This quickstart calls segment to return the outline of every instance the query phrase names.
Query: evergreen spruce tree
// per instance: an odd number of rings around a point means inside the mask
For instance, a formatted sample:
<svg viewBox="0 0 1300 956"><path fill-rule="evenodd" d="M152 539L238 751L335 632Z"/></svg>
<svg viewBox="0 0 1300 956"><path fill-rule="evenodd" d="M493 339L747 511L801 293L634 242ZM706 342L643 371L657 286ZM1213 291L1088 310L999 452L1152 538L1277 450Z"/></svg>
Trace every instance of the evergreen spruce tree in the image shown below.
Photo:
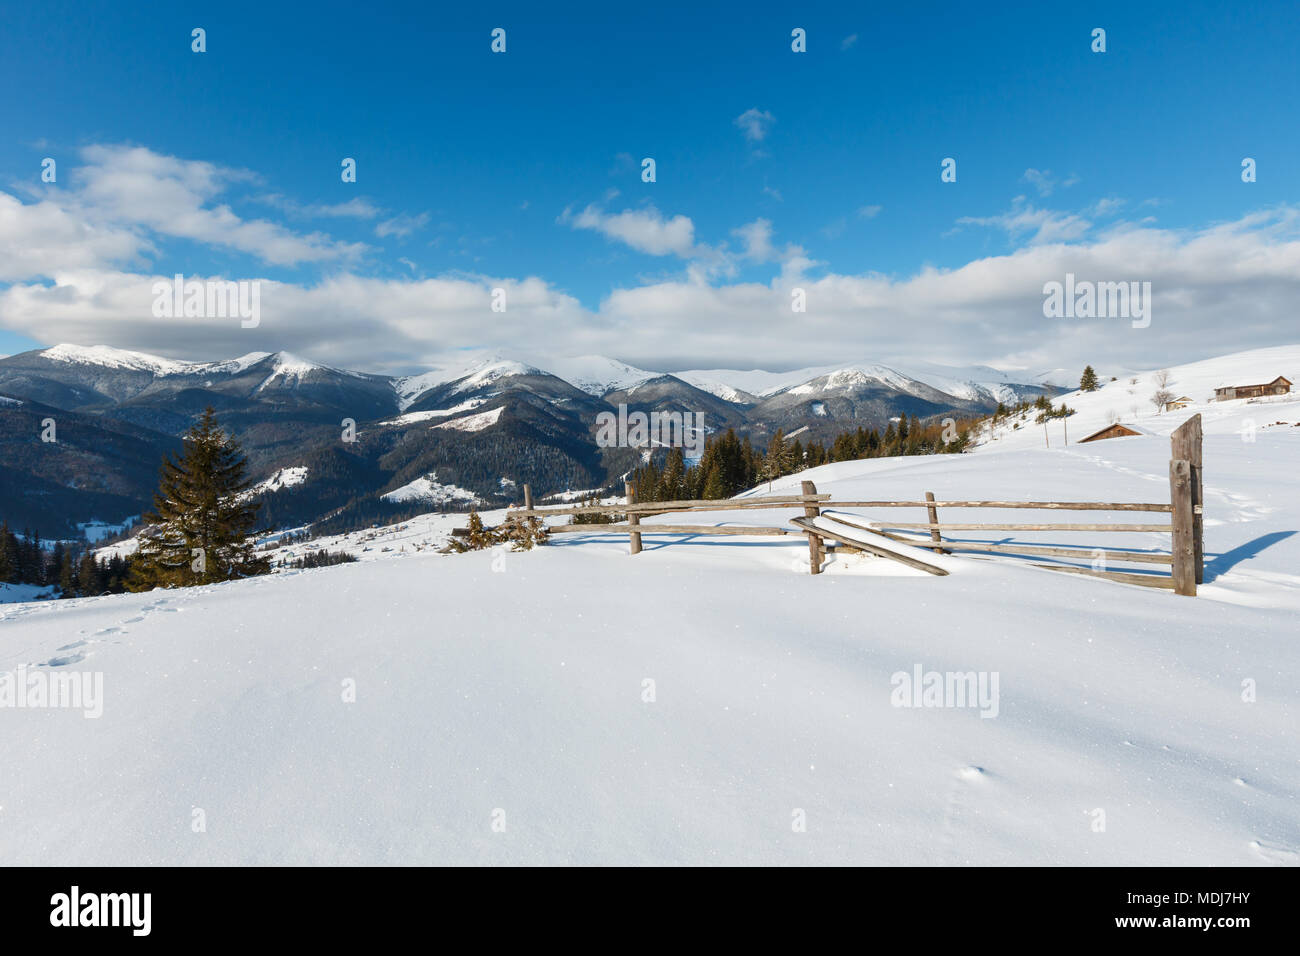
<svg viewBox="0 0 1300 956"><path fill-rule="evenodd" d="M1080 382L1080 390L1087 392L1095 391L1100 387L1098 378L1092 366L1088 364L1083 371Z"/></svg>
<svg viewBox="0 0 1300 956"><path fill-rule="evenodd" d="M18 565L18 554L17 539L10 530L6 521L0 525L0 582L17 583Z"/></svg>
<svg viewBox="0 0 1300 956"><path fill-rule="evenodd" d="M138 591L161 587L192 586L270 572L269 560L256 554L250 537L255 525L258 506L246 493L251 484L246 477L246 463L239 445L221 429L210 406L185 435L185 446L178 460L164 459L153 511L142 518L145 529L139 534L139 549L131 565L130 590Z"/></svg>
<svg viewBox="0 0 1300 956"><path fill-rule="evenodd" d="M720 499L728 497L728 492L722 477L721 468L715 463L710 467L705 476L700 497L704 499Z"/></svg>
<svg viewBox="0 0 1300 956"><path fill-rule="evenodd" d="M788 472L789 464L790 450L784 438L783 430L778 428L769 442L763 464L762 477L767 480L770 492L772 480Z"/></svg>

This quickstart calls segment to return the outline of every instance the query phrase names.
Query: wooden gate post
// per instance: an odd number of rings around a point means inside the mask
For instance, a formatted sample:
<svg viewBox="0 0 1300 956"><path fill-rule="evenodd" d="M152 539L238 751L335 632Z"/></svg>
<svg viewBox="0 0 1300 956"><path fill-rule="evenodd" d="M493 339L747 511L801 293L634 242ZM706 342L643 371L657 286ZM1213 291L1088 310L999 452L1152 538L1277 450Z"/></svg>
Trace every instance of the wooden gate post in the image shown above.
<svg viewBox="0 0 1300 956"><path fill-rule="evenodd" d="M1202 437L1203 433L1201 415L1196 413L1171 434L1171 457L1175 460L1185 460L1189 463L1192 501L1192 513L1195 572L1195 583L1203 583L1204 560L1203 533Z"/></svg>
<svg viewBox="0 0 1300 956"><path fill-rule="evenodd" d="M533 510L533 500L530 484L523 484L524 508L527 512Z"/></svg>
<svg viewBox="0 0 1300 956"><path fill-rule="evenodd" d="M1170 461L1170 490L1172 509L1172 576L1175 594L1195 597L1197 592L1195 550L1193 522L1193 496L1190 463L1184 459L1175 459Z"/></svg>
<svg viewBox="0 0 1300 956"><path fill-rule="evenodd" d="M937 509L933 504L927 505L928 520L931 525L938 525ZM932 542L940 544L942 540L940 532L937 528L931 527L931 534ZM934 502L936 499L932 492L926 491L925 496L927 502ZM939 554L950 554L951 552L945 549L937 549Z"/></svg>
<svg viewBox="0 0 1300 956"><path fill-rule="evenodd" d="M824 555L822 540L819 536L811 532L807 534L809 547L809 554L811 574L821 574ZM805 517L812 519L818 516L820 511L814 502L805 503L804 513ZM804 480L801 485L803 495L816 495L817 491L814 482Z"/></svg>
<svg viewBox="0 0 1300 956"><path fill-rule="evenodd" d="M634 555L641 552L641 534L637 532L630 532L630 554ZM630 482L625 482L625 493L628 505L636 503L636 494L634 485ZM632 512L628 512L628 524L632 526L639 526L639 516Z"/></svg>

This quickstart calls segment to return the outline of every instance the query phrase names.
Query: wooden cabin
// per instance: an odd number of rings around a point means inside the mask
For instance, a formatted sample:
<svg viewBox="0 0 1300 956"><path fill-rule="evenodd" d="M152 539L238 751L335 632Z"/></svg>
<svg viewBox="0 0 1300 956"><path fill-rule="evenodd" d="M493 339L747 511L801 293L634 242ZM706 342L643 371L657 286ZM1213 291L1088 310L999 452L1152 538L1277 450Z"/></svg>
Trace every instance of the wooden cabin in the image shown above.
<svg viewBox="0 0 1300 956"><path fill-rule="evenodd" d="M1182 396L1172 400L1165 405L1166 410L1182 409L1193 403L1192 399L1186 396Z"/></svg>
<svg viewBox="0 0 1300 956"><path fill-rule="evenodd" d="M1081 439L1076 443L1084 443L1099 440L1122 437L1137 436L1146 433L1131 426L1120 423L1113 423Z"/></svg>
<svg viewBox="0 0 1300 956"><path fill-rule="evenodd" d="M1271 382L1263 384L1239 386L1228 386L1215 388L1215 400L1220 401L1288 394L1293 383L1281 375Z"/></svg>

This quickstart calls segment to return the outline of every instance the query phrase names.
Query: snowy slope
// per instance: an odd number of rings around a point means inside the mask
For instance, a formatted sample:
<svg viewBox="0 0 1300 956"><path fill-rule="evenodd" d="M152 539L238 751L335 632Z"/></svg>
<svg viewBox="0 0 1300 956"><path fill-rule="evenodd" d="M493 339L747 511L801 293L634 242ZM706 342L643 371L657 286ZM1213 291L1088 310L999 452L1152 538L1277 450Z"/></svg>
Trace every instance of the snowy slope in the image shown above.
<svg viewBox="0 0 1300 956"><path fill-rule="evenodd" d="M946 557L952 574L938 579L881 559L842 555L819 577L809 576L803 538L668 538L651 529L680 515L646 519L645 552L629 558L625 539L573 533L531 553L436 554L433 548L463 516L422 519L351 536L365 562L190 590L0 607L0 667L103 674L103 717L53 710L0 709L0 858L11 864L461 863L1300 864L1300 771L1293 732L1300 723L1300 428L1261 430L1255 443L1219 433L1206 437L1207 581L1197 599L1029 568L1010 560ZM1158 500L1167 492L1167 442L1157 437L1058 449L838 463L774 482L776 492L796 491L803 476L837 498L978 497ZM969 708L892 707L895 675L917 668L1000 675L996 718ZM783 524L791 511L691 515L691 523ZM1130 535L1129 547L1169 547L1167 534ZM1256 682L1256 702L1242 701L1244 680ZM192 831L194 809L204 810L206 832ZM791 829L796 810L806 814L807 833ZM344 681L355 682L356 702L343 702Z"/></svg>
<svg viewBox="0 0 1300 956"><path fill-rule="evenodd" d="M193 363L175 361L157 356L100 345L96 346L80 346L69 344L59 344L38 353L46 359L63 363L99 366L110 369L122 369L134 371L145 371L160 375L182 373L191 368Z"/></svg>
<svg viewBox="0 0 1300 956"><path fill-rule="evenodd" d="M1155 378L1161 370L1098 372L1103 387L1089 393L1074 391L1053 400L1056 405L1063 403L1078 413L1066 419L1049 422L1047 429L1034 423L1036 413L1030 413L1016 430L1014 421L980 434L976 451L1017 450L1061 445L1067 437L1072 444L1116 420L1165 437L1194 414L1201 414L1205 434L1234 435L1247 442L1262 429L1285 427L1300 420L1300 392L1263 401L1237 400L1213 402L1215 388L1225 385L1269 383L1280 374L1300 384L1300 344L1246 351L1170 368L1167 389L1176 397L1186 397L1192 400L1188 407L1158 412L1149 399L1159 388ZM1143 440L1138 438L1107 439L1122 442ZM1100 448L1098 443L1086 443L1083 448Z"/></svg>

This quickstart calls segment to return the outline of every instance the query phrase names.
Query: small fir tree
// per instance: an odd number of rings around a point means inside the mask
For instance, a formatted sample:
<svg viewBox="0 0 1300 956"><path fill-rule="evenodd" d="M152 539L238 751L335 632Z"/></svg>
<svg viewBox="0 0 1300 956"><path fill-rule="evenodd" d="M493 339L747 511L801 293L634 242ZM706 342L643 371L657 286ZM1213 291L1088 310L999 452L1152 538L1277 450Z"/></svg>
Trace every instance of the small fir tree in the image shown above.
<svg viewBox="0 0 1300 956"><path fill-rule="evenodd" d="M131 565L130 589L137 591L161 587L194 586L270 572L269 560L255 553L251 537L259 505L247 492L246 463L238 443L221 429L210 406L184 436L185 446L179 459L165 458L152 512L143 516L138 552Z"/></svg>

